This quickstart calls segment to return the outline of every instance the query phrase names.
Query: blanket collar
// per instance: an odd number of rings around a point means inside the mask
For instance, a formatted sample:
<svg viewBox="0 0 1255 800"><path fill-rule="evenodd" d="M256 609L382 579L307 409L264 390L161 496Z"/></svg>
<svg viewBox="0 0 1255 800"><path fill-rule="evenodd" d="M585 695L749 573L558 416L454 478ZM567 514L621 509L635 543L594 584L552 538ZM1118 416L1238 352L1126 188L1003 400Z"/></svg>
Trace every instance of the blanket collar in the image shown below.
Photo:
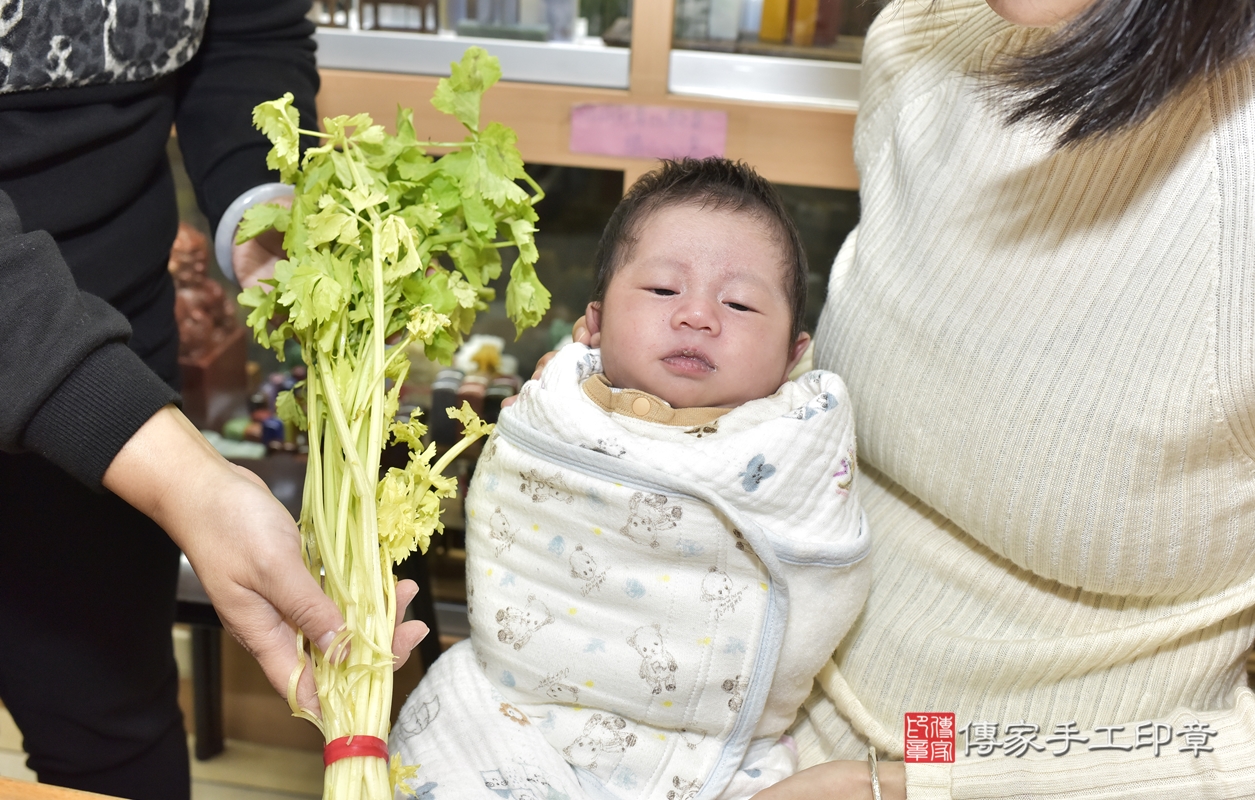
<svg viewBox="0 0 1255 800"><path fill-rule="evenodd" d="M621 414L636 419L679 427L692 427L708 425L732 410L727 408L699 407L676 409L656 396L637 390L613 388L604 374L599 373L588 378L582 385L583 393L605 412Z"/></svg>

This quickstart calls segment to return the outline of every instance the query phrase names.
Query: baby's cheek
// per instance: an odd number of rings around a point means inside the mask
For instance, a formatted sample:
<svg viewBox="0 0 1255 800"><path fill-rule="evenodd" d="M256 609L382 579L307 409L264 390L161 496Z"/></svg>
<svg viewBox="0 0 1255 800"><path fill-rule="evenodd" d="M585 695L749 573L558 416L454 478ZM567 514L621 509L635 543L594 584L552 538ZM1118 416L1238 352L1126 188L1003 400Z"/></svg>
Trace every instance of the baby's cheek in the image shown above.
<svg viewBox="0 0 1255 800"><path fill-rule="evenodd" d="M619 386L623 376L619 358L617 356L617 352L612 349L608 354L605 348L603 338L602 357L602 369L603 373L612 386Z"/></svg>

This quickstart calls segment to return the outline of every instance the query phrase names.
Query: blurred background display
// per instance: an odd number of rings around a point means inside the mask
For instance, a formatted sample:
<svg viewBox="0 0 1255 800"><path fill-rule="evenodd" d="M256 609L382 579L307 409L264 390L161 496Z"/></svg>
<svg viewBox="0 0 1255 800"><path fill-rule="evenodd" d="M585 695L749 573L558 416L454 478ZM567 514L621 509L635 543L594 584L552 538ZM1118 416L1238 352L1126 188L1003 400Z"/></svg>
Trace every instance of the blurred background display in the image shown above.
<svg viewBox="0 0 1255 800"><path fill-rule="evenodd" d="M541 324L524 332L516 342L514 328L505 313L505 275L497 281L497 300L477 318L474 332L502 337L507 343L506 352L518 358L520 375L529 377L537 360L567 337L574 321L584 312L594 285L593 261L600 236L623 192L623 174L617 171L529 164L527 168L547 194L537 207L540 220L536 241L540 256L536 272L553 295L551 308ZM800 230L810 266L807 325L812 331L817 324L832 261L843 240L857 222L859 207L856 191L777 185L786 205ZM516 255L508 248L502 250L503 264L510 265Z"/></svg>
<svg viewBox="0 0 1255 800"><path fill-rule="evenodd" d="M310 16L320 26L364 30L395 31L534 41L581 42L599 38L618 23L621 30L630 30L631 0L386 0L315 0ZM613 42L626 47L627 40Z"/></svg>
<svg viewBox="0 0 1255 800"><path fill-rule="evenodd" d="M632 0L367 0L315 0L310 17L321 26L364 30L398 31L537 41L585 42L598 37L611 46L630 46ZM888 0L676 0L673 48L857 62L860 58L863 38L869 25Z"/></svg>
<svg viewBox="0 0 1255 800"><path fill-rule="evenodd" d="M787 57L856 62L861 58L863 39L872 20L885 4L887 0L676 0L673 48L689 50L707 50Z"/></svg>
<svg viewBox="0 0 1255 800"><path fill-rule="evenodd" d="M472 333L498 337L505 342L504 351L523 379L530 376L538 359L561 342L587 305L594 283L593 262L600 235L624 191L622 171L533 164L525 166L547 194L536 208L540 218L535 242L541 257L536 266L540 279L552 293L551 308L539 325L525 331L518 339L505 311L505 274L496 283L497 299L478 316ZM859 212L858 191L776 184L786 206L799 228L810 266L806 327L814 330L823 303L830 266L844 239L857 223ZM175 170L181 216L188 227L185 238L209 234L208 223L196 208L194 194L183 168L176 140L172 138L168 151ZM214 298L242 320L245 312L230 302L240 290L220 273L209 247L197 248L197 266L192 273L219 285L211 287ZM299 361L299 352L290 353L288 362L278 363L273 353L258 346L248 338L253 390L270 375L286 371ZM501 254L506 274L517 253L504 247ZM217 326L234 333L234 322L224 321ZM189 337L188 345L195 348L200 340ZM192 325L199 317L184 314Z"/></svg>

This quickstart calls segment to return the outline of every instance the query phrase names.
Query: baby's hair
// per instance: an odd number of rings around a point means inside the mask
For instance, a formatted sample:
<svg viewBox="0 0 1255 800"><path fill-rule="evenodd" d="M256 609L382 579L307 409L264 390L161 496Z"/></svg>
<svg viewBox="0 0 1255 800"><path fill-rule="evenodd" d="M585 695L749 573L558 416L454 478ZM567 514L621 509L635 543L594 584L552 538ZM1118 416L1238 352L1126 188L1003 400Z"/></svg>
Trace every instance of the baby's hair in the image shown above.
<svg viewBox="0 0 1255 800"><path fill-rule="evenodd" d="M603 300L611 279L620 266L629 259L641 224L652 213L666 207L692 205L705 209L744 213L765 223L780 246L786 273L785 288L791 310L791 343L802 333L805 316L808 266L799 234L774 187L743 162L713 157L702 159L664 160L661 166L638 179L615 209L601 237L595 258L596 280L592 300L597 303Z"/></svg>

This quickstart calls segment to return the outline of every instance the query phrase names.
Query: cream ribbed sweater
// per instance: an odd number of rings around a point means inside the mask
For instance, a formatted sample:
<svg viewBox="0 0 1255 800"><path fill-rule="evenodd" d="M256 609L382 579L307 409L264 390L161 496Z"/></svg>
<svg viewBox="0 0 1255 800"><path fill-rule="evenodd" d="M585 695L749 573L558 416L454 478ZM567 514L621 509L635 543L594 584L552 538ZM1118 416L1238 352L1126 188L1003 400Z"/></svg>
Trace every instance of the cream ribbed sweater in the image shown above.
<svg viewBox="0 0 1255 800"><path fill-rule="evenodd" d="M796 727L805 763L863 756L866 738L901 758L903 711L955 711L960 728L970 721L1037 723L1041 745L1061 723L1126 726L1115 742L1131 741L1138 721L1205 722L1218 732L1200 758L1179 751L1181 737L1155 758L1151 750L1091 752L1075 744L1069 754L962 756L951 766L908 766L908 798L1195 798L1255 796L1255 702L1243 669L1255 632L1255 80L1250 62L1184 96L1138 130L1087 149L1057 153L1025 127L1006 128L980 95L970 71L1041 32L1011 28L978 0L903 0L882 13L868 40L855 152L862 179L862 222L837 259L817 340L816 365L844 375L856 406L864 500L873 533L873 587L863 617L843 643Z"/></svg>

